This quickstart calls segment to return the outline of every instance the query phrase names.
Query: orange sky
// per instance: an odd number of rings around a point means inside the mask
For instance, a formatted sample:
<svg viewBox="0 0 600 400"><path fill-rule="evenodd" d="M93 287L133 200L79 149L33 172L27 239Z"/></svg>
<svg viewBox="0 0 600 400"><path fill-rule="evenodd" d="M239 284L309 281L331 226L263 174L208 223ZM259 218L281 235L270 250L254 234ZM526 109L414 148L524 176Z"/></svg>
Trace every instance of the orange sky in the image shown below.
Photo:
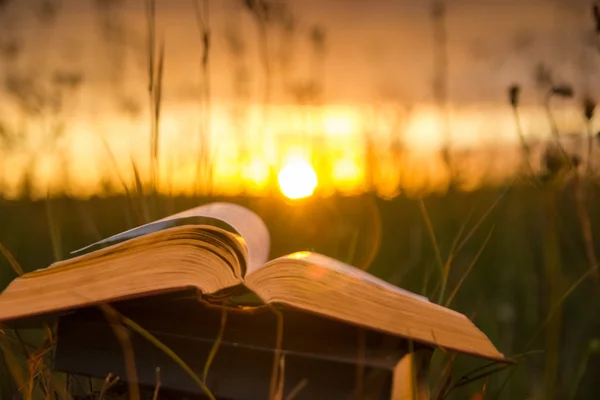
<svg viewBox="0 0 600 400"><path fill-rule="evenodd" d="M440 174L441 165L430 153L440 146L443 128L432 97L433 61L432 23L428 1L396 0L303 0L288 2L295 29L286 31L278 25L268 32L272 108L266 126L261 121L265 76L259 52L257 27L249 13L232 0L213 0L209 2L212 45L210 53L211 149L218 177L225 191L234 191L240 174L247 181L260 181L267 163L279 165L298 152L309 158L326 148L333 166L327 178L339 186L361 186L365 131L376 138L382 149L388 148L391 139L402 136L414 159L427 159L426 167L408 174L423 185ZM54 18L39 19L39 1L10 2L0 13L0 44L5 48L16 42L22 49L17 57L4 56L0 69L4 82L0 120L9 130L27 138L23 147L2 151L0 177L13 193L27 163L36 159L36 185L41 191L61 180L59 172L67 165L72 192L85 193L96 191L98 179L115 175L101 140L105 140L117 159L120 174L130 175L130 156L146 171L149 132L144 1L109 2L81 0L62 0ZM514 124L506 100L506 87L516 81L523 85L524 123L527 134L547 136L547 121L536 107L538 96L533 84L533 70L539 62L550 66L557 80L571 82L578 94L598 86L598 49L594 47L589 2L582 0L449 0L447 21L449 65L448 76L452 142L456 147L481 146L498 149L515 140ZM161 141L161 162L164 178L180 189L188 188L197 156L201 86L200 72L201 45L191 0L157 0L158 33L165 43L165 65ZM58 73L82 77L81 84L73 90L61 88L62 107L59 113L45 108L41 116L25 116L17 98L6 93L8 78L32 84L24 88L30 102L40 93L53 94L52 77ZM298 92L312 80L325 84L321 108L299 108ZM582 128L576 102L558 104L557 119L564 132L577 132ZM317 26L325 33L325 53L316 53L309 34ZM399 181L398 171L382 173L381 185L392 194ZM235 155L244 142L255 156L240 167ZM64 125L65 133L59 141L49 140L52 122ZM233 55L230 38L235 36L245 51ZM397 170L393 163L382 156L382 164ZM123 4L110 9L96 7L101 4ZM241 78L236 95L236 76ZM492 170L511 170L500 165Z"/></svg>

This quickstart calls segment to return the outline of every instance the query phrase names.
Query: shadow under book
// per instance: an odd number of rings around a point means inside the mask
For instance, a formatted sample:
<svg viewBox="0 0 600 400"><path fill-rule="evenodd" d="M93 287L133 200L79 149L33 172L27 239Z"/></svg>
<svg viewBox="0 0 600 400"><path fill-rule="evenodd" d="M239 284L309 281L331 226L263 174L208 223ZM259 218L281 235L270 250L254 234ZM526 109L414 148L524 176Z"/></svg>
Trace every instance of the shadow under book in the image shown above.
<svg viewBox="0 0 600 400"><path fill-rule="evenodd" d="M409 346L408 342L380 332L360 328L337 321L296 310L282 310L282 343L281 347L284 395L295 392L294 399L383 399L398 398L401 389L393 386L408 383L398 367L402 358L412 353L423 353L417 379L425 379L430 348L422 345ZM206 384L218 399L268 399L277 348L278 317L270 308L250 312L232 309L227 311L224 330L216 354L209 367ZM198 376L202 377L208 356L219 334L223 309L192 300L194 294L188 292L120 302L113 305L117 310L146 329L183 359ZM104 378L110 373L127 380L125 358L122 347L106 317L98 308L85 308L60 317L58 328L58 343L55 356L55 369L72 374ZM193 394L202 396L202 390L185 371L161 350L135 332L131 332L130 341L133 351L138 382L143 387L151 391L157 383L156 368L160 368L161 392L180 395Z"/></svg>

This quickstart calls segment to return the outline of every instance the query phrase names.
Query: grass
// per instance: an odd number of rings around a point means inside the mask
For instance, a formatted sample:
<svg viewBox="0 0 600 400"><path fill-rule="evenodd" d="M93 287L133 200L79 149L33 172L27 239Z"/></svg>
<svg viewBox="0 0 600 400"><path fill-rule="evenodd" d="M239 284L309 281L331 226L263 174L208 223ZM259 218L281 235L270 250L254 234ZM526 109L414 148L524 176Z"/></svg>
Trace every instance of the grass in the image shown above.
<svg viewBox="0 0 600 400"><path fill-rule="evenodd" d="M226 307L222 307L221 312L221 319L219 331L210 352L204 367L202 378L202 381L206 383L210 367L219 348L224 334L227 320L227 314L228 310Z"/></svg>
<svg viewBox="0 0 600 400"><path fill-rule="evenodd" d="M15 272L17 276L20 276L24 274L24 272L19 264L15 259L10 251L0 242L0 252L2 255L8 262L13 271Z"/></svg>
<svg viewBox="0 0 600 400"><path fill-rule="evenodd" d="M208 0L202 0L202 5L199 0L194 0L194 11L198 30L202 45L202 50L200 68L200 74L202 90L200 101L201 105L200 110L201 119L199 133L199 148L197 165L196 170L196 180L195 184L196 188L203 188L200 192L205 195L210 193L212 189L212 177L213 167L211 162L210 151L211 103L211 88L210 59L212 38L212 34L210 24L210 4Z"/></svg>
<svg viewBox="0 0 600 400"><path fill-rule="evenodd" d="M454 308L469 314L476 312L474 299L481 293L486 293L486 299L477 311L476 323L508 354L536 351L543 343L538 339L546 334L548 323L557 316L556 310L584 306L596 292L589 285L592 272L581 250L571 249L568 244L579 232L576 209L564 208L573 202L567 197L558 197L556 206L563 212L557 217L565 223L571 221L570 232L559 235L560 255L561 259L580 260L572 264L572 272L565 271L561 280L564 290L557 294L554 308L537 314L539 319L525 320L511 328L521 340L510 347L503 346L501 338L507 332L495 315L495 306L506 298L506 288L523 285L524 302L513 304L517 310L529 310L539 301L537 293L524 281L524 268L531 268L526 257L530 243L521 239L531 227L539 226L535 219L523 219L517 215L508 218L516 204L527 215L538 207L541 196L533 189L517 186L509 191L482 191L471 193L458 193L442 197L434 196L424 199L431 224L436 234L440 254L454 254L444 303L451 301ZM303 247L334 256L343 256L347 249L341 249L328 227L333 227L360 208L366 199L346 198L336 200L335 214L323 207L306 209L318 223L320 233L316 238L311 227L303 223L307 215L299 215L297 220L283 219L294 206L272 199L264 218L273 234L273 257ZM445 360L431 372L436 378L433 387L449 385L442 393L452 387L449 398L464 398L465 393L475 393L487 378L486 398L498 394L498 398L513 398L520 393L527 398L529 384L518 382L540 369L536 365L539 353L530 354L522 359L507 378L506 371L490 376L485 375L472 382L464 379L457 388L457 380L448 378L465 375L477 365L439 350ZM424 219L419 214L419 201L399 198L391 203L379 200L375 203L382 214L382 231L380 249L369 270L382 277L391 276L409 253L408 247L397 243L407 243L410 224L423 225L423 235L427 236ZM43 239L51 229L47 225L37 234L31 234L28 222L46 214L46 202L39 202L37 213L35 203L14 202L5 204L0 212L3 216L14 215L7 231L0 231L5 249L11 248L11 260L24 259L27 264L16 267L25 271L47 263L42 259L52 260L54 252L52 242ZM52 205L57 215L69 217L61 224L64 249L76 248L92 239L92 233L79 223L79 216L61 212L73 207L68 199L54 199ZM81 201L97 225L98 232L113 232L125 228L125 221L97 217L124 204L121 198ZM400 285L413 290L423 276L423 266L436 260L429 241L424 240L420 247L409 251L427 254L403 279ZM582 322L594 314L562 314L560 326L583 328ZM24 237L20 232L29 232L30 243L38 243L39 253L29 260L27 243L11 241L11 237ZM581 374L578 393L583 396L590 384L586 377L592 371L579 371L584 360L576 362L578 369L573 376ZM169 199L177 210L206 201L192 198ZM559 349L557 353L561 364L575 355L566 353ZM256 200L238 199L240 203L256 208L258 204ZM285 232L291 229L295 232L294 243L288 243ZM511 282L503 283L503 276L510 271L521 271L511 275ZM280 357L274 365L274 371L286 367ZM585 334L588 343L594 339L594 330ZM21 353L19 343L13 342L13 353ZM511 383L510 391L501 387L504 379ZM356 252L364 251L360 240L356 245ZM13 269L10 262L3 259L4 267ZM198 375L203 382L204 371L199 371ZM437 273L431 280L439 281ZM405 221L400 227L395 221ZM582 272L574 276L578 267ZM563 376L559 366L558 377ZM502 195L503 201L495 202ZM536 247L540 253L544 247ZM593 360L595 352L588 356ZM568 393L573 390L569 384Z"/></svg>
<svg viewBox="0 0 600 400"><path fill-rule="evenodd" d="M155 195L158 187L159 167L159 151L161 106L164 63L164 41L160 41L157 55L156 22L156 7L155 0L146 0L147 21L148 71L148 88L151 114L150 121L150 182L152 194Z"/></svg>
<svg viewBox="0 0 600 400"><path fill-rule="evenodd" d="M215 400L214 396L206 384L188 365L180 356L176 354L156 337L132 320L120 314L113 308L108 305L100 306L107 317L117 328L116 334L125 352L125 356L127 364L130 389L129 395L134 399L139 398L139 392L137 388L137 379L135 375L135 369L133 366L133 357L132 347L124 330L126 328L140 335L168 356L183 370L184 370L203 391L210 400ZM205 367L205 373L206 375L209 367L209 362L207 361L207 367ZM214 355L217 350L213 350L210 354ZM220 339L218 337L215 343L219 343ZM211 357L207 360L212 360Z"/></svg>
<svg viewBox="0 0 600 400"><path fill-rule="evenodd" d="M126 370L129 396L131 400L140 400L140 394L138 384L137 370L135 364L135 357L132 344L131 346L130 334L128 330L123 317L112 307L103 304L99 306L110 324L122 348Z"/></svg>
<svg viewBox="0 0 600 400"><path fill-rule="evenodd" d="M483 215L479 219L471 230L461 239L463 233L471 216L471 213L461 226L453 242L448 256L445 262L443 261L432 223L422 198L419 202L419 209L421 213L434 251L436 263L440 266L440 279L437 287L433 292L434 295L439 289L439 296L437 302L440 304L449 304L456 295L456 293L474 266L490 237L486 237L485 242L476 255L473 262L470 264L448 300L444 301L444 297L453 260L469 241L489 215L496 207L512 185L509 185L506 190L501 193Z"/></svg>

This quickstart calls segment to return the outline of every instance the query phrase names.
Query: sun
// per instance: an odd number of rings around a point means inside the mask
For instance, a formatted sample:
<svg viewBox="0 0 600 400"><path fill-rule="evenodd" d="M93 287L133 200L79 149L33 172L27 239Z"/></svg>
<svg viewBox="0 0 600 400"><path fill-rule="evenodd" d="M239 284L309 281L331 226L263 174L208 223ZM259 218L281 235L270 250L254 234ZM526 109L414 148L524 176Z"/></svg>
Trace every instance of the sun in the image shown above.
<svg viewBox="0 0 600 400"><path fill-rule="evenodd" d="M281 190L285 196L291 199L298 199L307 197L311 195L317 185L317 176L314 170L310 164L303 160L294 160L287 163L280 171L278 177L278 182Z"/></svg>

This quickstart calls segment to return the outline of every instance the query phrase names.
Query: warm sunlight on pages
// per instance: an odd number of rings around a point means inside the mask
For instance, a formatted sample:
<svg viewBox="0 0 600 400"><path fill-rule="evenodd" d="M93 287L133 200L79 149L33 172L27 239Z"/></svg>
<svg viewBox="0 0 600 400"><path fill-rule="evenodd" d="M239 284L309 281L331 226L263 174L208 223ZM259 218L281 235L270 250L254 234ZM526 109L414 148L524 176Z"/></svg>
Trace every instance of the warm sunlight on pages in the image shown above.
<svg viewBox="0 0 600 400"><path fill-rule="evenodd" d="M431 302L426 298L391 284L353 266L319 253L303 251L270 259L270 234L264 221L250 209L231 203L211 203L190 209L116 235L90 245L111 244L92 250L89 246L75 256L15 278L0 295L0 323L38 316L69 312L104 302L110 303L125 299L149 297L159 293L172 293L193 290L205 301L233 307L259 307L270 305L292 309L430 345L474 355L496 361L505 361L504 357L482 331L464 315Z"/></svg>

